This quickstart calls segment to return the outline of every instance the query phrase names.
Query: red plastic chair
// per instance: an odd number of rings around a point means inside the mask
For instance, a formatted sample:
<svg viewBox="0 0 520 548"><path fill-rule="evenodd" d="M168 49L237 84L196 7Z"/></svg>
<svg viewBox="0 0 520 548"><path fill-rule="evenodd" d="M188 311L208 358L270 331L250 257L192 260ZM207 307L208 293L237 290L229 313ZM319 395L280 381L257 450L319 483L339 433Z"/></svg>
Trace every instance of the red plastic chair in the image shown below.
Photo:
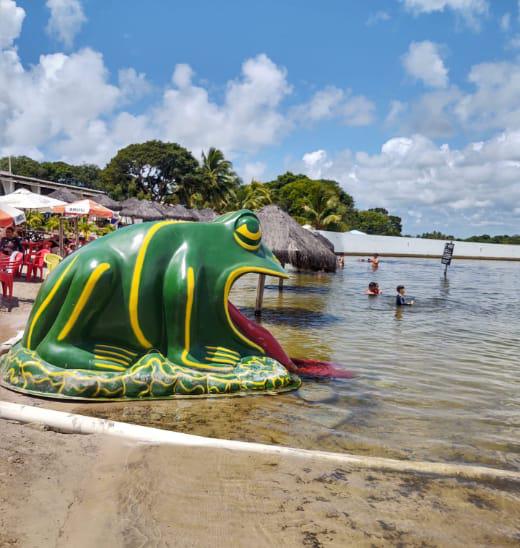
<svg viewBox="0 0 520 548"><path fill-rule="evenodd" d="M14 279L14 275L15 261L11 261L8 256L0 257L0 282L2 286L2 293L5 298L9 292L9 298L12 298Z"/></svg>
<svg viewBox="0 0 520 548"><path fill-rule="evenodd" d="M48 249L42 249L37 252L32 261L27 266L27 275L26 277L27 281L35 279L34 278L39 269L39 278L43 280L43 269L45 265L44 260L44 256L50 252Z"/></svg>
<svg viewBox="0 0 520 548"><path fill-rule="evenodd" d="M13 271L14 277L18 277L21 276L21 269L23 265L23 253L21 252L17 252L13 261Z"/></svg>

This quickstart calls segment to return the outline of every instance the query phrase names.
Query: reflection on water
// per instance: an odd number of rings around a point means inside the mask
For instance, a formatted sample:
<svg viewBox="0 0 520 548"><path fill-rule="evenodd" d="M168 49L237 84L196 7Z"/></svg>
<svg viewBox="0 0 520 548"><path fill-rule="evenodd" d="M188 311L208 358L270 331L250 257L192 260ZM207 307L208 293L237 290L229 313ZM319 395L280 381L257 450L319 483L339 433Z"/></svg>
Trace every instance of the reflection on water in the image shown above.
<svg viewBox="0 0 520 548"><path fill-rule="evenodd" d="M276 396L110 405L97 407L96 414L212 436L391 457L478 463L520 469L520 364L518 339L520 331L520 263L477 261L457 261L450 268L446 280L439 260L386 259L375 272L366 264L351 259L337 275L315 275L293 274L287 283L304 289L269 290L265 293L262 323L273 332L292 356L328 360L343 364L358 375L352 380L306 380L298 392ZM253 318L256 281L254 277L244 277L232 291L232 300ZM406 285L407 295L416 297L416 305L395 311L395 285ZM384 294L371 299L363 293L370 281L378 282Z"/></svg>

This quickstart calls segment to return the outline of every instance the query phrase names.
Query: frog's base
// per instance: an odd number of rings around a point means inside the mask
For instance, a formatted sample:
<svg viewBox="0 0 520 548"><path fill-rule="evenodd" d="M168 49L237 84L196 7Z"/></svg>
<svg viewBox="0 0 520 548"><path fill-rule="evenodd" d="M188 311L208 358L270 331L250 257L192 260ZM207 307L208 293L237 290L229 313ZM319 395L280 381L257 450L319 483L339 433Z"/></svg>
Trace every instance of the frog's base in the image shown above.
<svg viewBox="0 0 520 548"><path fill-rule="evenodd" d="M208 372L172 363L159 353L148 353L124 373L60 368L43 361L36 352L25 349L18 343L0 360L0 385L15 391L37 396L60 399L105 401L116 400L139 400L226 396L236 396L254 394L274 394L297 389L301 384L300 379L286 370L279 362L267 357L247 357L240 360L231 373Z"/></svg>

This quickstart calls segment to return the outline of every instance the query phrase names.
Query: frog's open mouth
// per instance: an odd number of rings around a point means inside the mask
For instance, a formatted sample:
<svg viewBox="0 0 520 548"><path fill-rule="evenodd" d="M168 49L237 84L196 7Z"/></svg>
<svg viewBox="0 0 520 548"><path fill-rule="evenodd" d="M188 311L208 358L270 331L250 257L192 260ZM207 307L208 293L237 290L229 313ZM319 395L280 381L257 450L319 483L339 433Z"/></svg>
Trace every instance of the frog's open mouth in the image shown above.
<svg viewBox="0 0 520 548"><path fill-rule="evenodd" d="M288 278L288 275L281 271L253 268L245 268L232 273L227 280L224 295L226 310L226 314L230 325L233 330L247 345L255 348L269 357L275 359L287 368L293 368L293 362L285 352L280 344L268 330L243 315L229 300L229 293L234 281L243 274L248 273L253 273L266 274L281 278Z"/></svg>

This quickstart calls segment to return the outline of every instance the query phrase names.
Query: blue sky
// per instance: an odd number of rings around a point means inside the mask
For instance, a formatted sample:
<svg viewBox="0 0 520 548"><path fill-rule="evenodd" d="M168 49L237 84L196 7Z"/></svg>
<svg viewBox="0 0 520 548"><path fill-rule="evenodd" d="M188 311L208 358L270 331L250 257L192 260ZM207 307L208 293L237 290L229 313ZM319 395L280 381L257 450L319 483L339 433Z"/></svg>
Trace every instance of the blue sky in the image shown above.
<svg viewBox="0 0 520 548"><path fill-rule="evenodd" d="M222 148L245 180L267 180L288 169L338 180L362 208L383 206L402 216L408 234L436 228L460 235L479 233L517 233L520 213L520 29L518 3L513 0L387 0L383 2L282 0L247 3L236 0L219 2L60 0L0 0L0 154L27 154L35 158L104 164L122 146L152 138L176 141L198 154L211 145Z"/></svg>

